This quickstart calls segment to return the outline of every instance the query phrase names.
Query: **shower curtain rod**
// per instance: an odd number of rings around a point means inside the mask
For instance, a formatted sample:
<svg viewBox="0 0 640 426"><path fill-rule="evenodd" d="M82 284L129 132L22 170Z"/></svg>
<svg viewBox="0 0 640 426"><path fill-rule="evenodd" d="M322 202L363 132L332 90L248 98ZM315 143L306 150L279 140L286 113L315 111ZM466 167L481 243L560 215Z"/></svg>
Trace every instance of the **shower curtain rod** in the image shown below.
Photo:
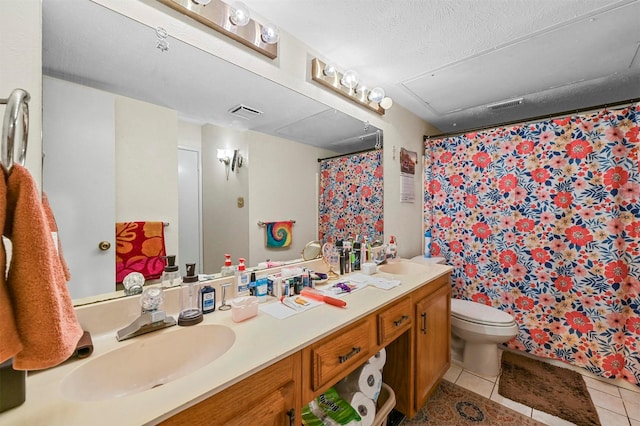
<svg viewBox="0 0 640 426"><path fill-rule="evenodd" d="M339 158L354 155L378 150L378 148L373 147L375 148L371 148L353 152L324 158L319 158L318 157L317 162L321 162L327 160Z"/></svg>
<svg viewBox="0 0 640 426"><path fill-rule="evenodd" d="M640 98L636 98L614 103L603 104L579 109L565 111L547 115L542 115L526 119L521 119L513 121L475 128L469 129L464 131L449 133L445 133L433 135L423 135L423 143L429 139L441 139L441 138L458 136L473 132L524 123L531 123L542 120L562 117L574 114L602 109L606 109L614 107L619 107L625 105L629 105L640 102Z"/></svg>

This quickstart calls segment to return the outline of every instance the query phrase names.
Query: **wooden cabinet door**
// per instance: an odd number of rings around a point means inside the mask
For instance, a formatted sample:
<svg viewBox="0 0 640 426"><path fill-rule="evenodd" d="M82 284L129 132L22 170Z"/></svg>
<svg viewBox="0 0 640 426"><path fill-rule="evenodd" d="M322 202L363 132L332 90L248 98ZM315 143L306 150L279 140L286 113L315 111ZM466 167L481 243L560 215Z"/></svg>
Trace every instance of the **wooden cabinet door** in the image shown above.
<svg viewBox="0 0 640 426"><path fill-rule="evenodd" d="M422 299L416 303L416 319L415 324L416 342L415 408L420 409L424 404L441 378L446 372L450 365L450 287L448 282L432 294Z"/></svg>
<svg viewBox="0 0 640 426"><path fill-rule="evenodd" d="M235 425L280 426L300 424L300 407L302 406L300 398L300 353L298 352L224 390L185 410L180 412L160 423L164 426L180 426L184 425L195 426Z"/></svg>

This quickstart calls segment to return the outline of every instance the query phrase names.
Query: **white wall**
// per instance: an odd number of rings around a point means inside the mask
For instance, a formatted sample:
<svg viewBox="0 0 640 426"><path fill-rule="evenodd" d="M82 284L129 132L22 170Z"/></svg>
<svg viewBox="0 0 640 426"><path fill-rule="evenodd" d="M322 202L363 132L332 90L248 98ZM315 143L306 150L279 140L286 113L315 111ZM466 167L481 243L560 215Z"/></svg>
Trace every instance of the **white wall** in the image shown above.
<svg viewBox="0 0 640 426"><path fill-rule="evenodd" d="M118 169L116 176L116 221L163 221L173 225L165 228L165 244L167 252L178 254L178 177L178 124L177 113L173 110L117 95L115 114L116 138L116 162Z"/></svg>

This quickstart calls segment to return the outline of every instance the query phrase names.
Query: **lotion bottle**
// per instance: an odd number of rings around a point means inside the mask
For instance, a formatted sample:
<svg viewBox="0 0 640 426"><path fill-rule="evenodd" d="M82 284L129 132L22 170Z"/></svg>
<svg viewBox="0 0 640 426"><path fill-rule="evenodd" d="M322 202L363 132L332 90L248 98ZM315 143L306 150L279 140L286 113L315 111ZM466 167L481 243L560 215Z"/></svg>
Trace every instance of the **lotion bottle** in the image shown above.
<svg viewBox="0 0 640 426"><path fill-rule="evenodd" d="M249 286L250 282L250 278L249 274L245 269L245 258L239 258L238 270L235 275L236 281L236 297L245 296L249 296L250 294Z"/></svg>

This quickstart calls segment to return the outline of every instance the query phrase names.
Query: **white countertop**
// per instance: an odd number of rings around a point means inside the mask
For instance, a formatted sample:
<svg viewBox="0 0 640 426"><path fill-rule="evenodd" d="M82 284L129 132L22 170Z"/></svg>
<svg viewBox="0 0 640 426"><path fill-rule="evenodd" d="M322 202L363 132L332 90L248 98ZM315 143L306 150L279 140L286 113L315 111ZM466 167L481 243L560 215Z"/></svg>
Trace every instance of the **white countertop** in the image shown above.
<svg viewBox="0 0 640 426"><path fill-rule="evenodd" d="M121 342L116 341L114 330L96 334L92 331L94 353L86 359L76 359L45 371L29 373L26 384L26 402L20 406L0 414L0 425L133 425L154 424L236 383L258 371L292 354L350 323L411 292L422 285L450 272L452 268L446 265L434 264L428 266L429 274L414 276L396 276L380 273L375 276L402 280L402 285L388 290L368 287L343 297L348 306L343 309L328 305L322 305L285 319L280 320L260 311L256 317L240 323L232 322L231 311L216 311L204 316L202 324L219 324L228 326L236 333L235 344L218 359L192 373L153 389L114 399L90 402L82 402L65 399L60 392L61 382L70 372L101 355L141 339L153 339L158 333L179 332L181 327L176 326ZM114 366L113 374L118 374L118 367ZM275 303L275 298L269 298L270 302Z"/></svg>

